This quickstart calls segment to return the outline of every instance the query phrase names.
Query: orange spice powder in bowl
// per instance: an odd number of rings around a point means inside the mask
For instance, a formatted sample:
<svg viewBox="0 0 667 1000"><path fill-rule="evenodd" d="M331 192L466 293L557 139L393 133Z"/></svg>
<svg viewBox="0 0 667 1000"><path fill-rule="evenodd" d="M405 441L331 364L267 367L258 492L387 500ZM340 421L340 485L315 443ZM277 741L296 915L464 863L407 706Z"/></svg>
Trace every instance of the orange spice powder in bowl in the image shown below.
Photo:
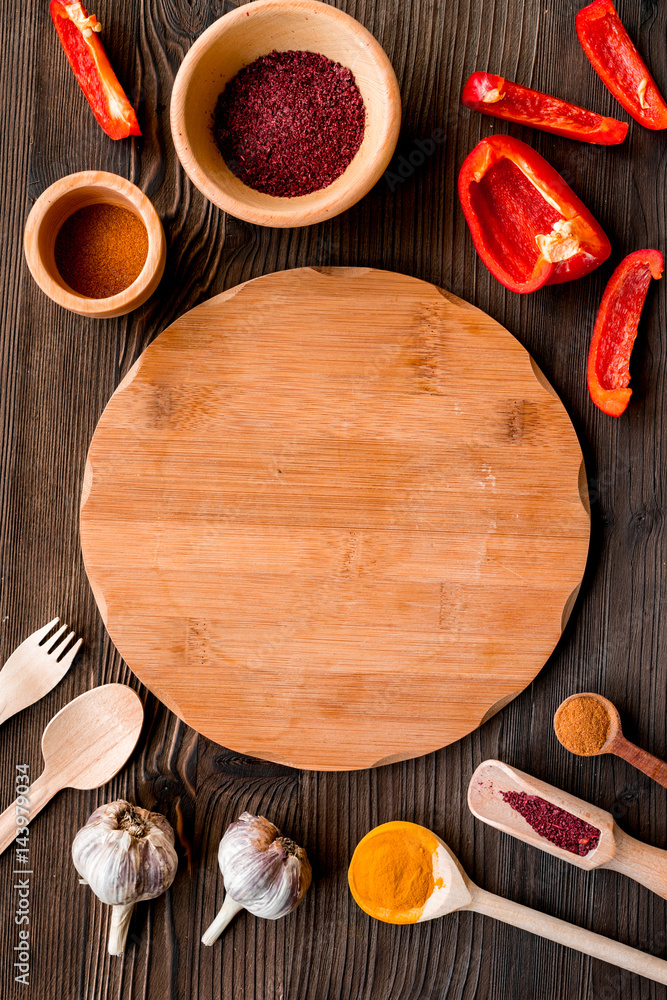
<svg viewBox="0 0 667 1000"><path fill-rule="evenodd" d="M25 255L31 274L43 292L59 305L74 312L91 317L107 318L126 314L142 305L157 288L164 270L166 259L166 240L161 222L151 202L135 184L115 174L102 171L84 171L61 178L42 193L29 213L24 236Z"/></svg>
<svg viewBox="0 0 667 1000"><path fill-rule="evenodd" d="M116 295L128 288L140 275L148 254L148 234L142 220L126 207L106 203L89 205L77 210L63 223L56 236L54 248L55 263L60 276L73 291L90 298L101 299Z"/></svg>

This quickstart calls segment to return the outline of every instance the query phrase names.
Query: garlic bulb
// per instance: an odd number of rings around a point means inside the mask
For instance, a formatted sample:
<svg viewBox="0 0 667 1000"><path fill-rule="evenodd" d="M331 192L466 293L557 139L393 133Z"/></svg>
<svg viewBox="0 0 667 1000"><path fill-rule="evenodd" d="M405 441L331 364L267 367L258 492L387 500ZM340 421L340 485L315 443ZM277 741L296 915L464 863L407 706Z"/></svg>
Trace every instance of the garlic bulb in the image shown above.
<svg viewBox="0 0 667 1000"><path fill-rule="evenodd" d="M202 938L204 945L212 945L236 913L244 908L254 915L267 919L279 919L293 910L300 902L311 883L312 872L306 851L289 838L283 836L275 825L263 817L244 812L226 831L220 843L218 859L224 882L226 896L222 908Z"/></svg>
<svg viewBox="0 0 667 1000"><path fill-rule="evenodd" d="M118 956L124 952L132 911L136 902L160 896L173 882L179 862L174 847L174 831L163 815L134 806L125 800L118 800L98 808L89 818L86 824L77 834L72 845L73 862L82 879L83 884L88 884L101 901L113 906L109 942L109 954Z"/></svg>

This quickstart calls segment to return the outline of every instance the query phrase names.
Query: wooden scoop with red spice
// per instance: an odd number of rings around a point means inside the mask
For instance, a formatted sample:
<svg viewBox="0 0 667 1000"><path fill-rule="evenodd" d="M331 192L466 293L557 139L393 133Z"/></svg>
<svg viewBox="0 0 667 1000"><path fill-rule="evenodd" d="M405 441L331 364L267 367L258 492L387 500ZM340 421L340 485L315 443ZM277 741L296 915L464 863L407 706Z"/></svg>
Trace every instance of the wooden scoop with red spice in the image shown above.
<svg viewBox="0 0 667 1000"><path fill-rule="evenodd" d="M479 765L471 778L468 790L468 805L474 815L484 822L542 850L584 869L607 868L628 876L662 897L667 899L667 851L637 841L618 827L610 813L574 796L496 760L488 760Z"/></svg>

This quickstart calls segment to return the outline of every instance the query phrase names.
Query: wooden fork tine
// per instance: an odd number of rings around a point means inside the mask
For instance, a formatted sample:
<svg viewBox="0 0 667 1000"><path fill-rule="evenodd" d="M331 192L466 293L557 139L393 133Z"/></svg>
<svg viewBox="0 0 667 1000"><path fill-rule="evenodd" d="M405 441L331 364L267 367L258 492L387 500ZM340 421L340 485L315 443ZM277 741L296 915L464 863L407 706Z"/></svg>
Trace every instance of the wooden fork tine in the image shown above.
<svg viewBox="0 0 667 1000"><path fill-rule="evenodd" d="M59 639L68 628L67 624L63 624L58 630L43 643L42 648L44 650L50 655L54 655L55 649L62 647L63 640ZM74 633L72 632L69 637L70 639Z"/></svg>
<svg viewBox="0 0 667 1000"><path fill-rule="evenodd" d="M49 649L49 656L58 659L60 654L64 652L69 642L73 639L75 634L74 631L70 631L67 636L63 638L55 645ZM59 631L56 635L60 635L60 631L64 631L64 629Z"/></svg>
<svg viewBox="0 0 667 1000"><path fill-rule="evenodd" d="M55 625L60 621L59 617L56 617L48 624L39 630L33 633L26 641L34 642L35 640L39 644L48 634Z"/></svg>
<svg viewBox="0 0 667 1000"><path fill-rule="evenodd" d="M63 657L59 662L60 666L69 668L83 642L83 638L79 638L72 647ZM67 642L74 634L73 631L68 638Z"/></svg>

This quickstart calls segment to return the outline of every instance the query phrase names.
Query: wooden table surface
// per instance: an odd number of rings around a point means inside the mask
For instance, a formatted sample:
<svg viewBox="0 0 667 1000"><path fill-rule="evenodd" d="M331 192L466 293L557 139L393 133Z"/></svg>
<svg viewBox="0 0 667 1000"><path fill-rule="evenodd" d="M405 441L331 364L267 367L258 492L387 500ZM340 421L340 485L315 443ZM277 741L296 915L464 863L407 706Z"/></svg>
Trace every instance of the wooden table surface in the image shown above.
<svg viewBox="0 0 667 1000"><path fill-rule="evenodd" d="M624 254L643 246L665 249L665 138L633 123L622 147L598 148L491 121L459 107L462 84L473 70L486 69L627 120L591 69L575 39L575 0L345 0L340 4L377 36L396 68L405 109L402 136L390 171L358 206L328 223L296 232L260 229L223 215L193 188L176 161L169 129L169 99L175 72L192 41L232 3L103 1L96 8L108 52L138 111L144 138L114 143L99 130L59 47L46 4L2 5L2 117L0 148L3 229L0 418L0 653L4 660L22 639L57 613L86 638L83 653L58 689L2 727L0 761L2 808L11 802L17 764L29 763L33 778L41 771L40 735L49 718L71 698L104 681L128 682L146 699L146 726L133 760L110 785L95 793L65 791L31 825L31 986L15 984L12 963L18 936L12 850L0 858L0 997L42 1000L453 1000L664 1000L667 989L476 915L461 914L414 928L373 923L354 904L346 888L346 865L357 840L374 824L398 817L423 823L443 836L480 886L667 958L667 902L613 872L584 873L474 821L464 801L468 779L479 761L495 756L609 809L627 832L654 845L666 844L666 791L615 758L575 759L557 744L550 721L559 700L577 690L599 690L618 704L628 736L660 756L667 756L665 640L661 637L661 600L667 584L664 535L665 282L652 288L632 362L634 394L628 412L617 421L596 411L587 397L584 368L594 315L607 279ZM528 348L568 406L587 460L593 521L591 555L579 601L558 648L533 685L481 729L449 748L411 761L357 773L300 772L240 756L197 736L138 685L105 633L85 576L78 542L78 508L86 451L101 411L128 368L152 339L181 313L218 292L265 272L308 265L367 265L401 271L436 283L491 313ZM170 244L165 278L155 296L135 314L119 319L91 322L55 307L33 283L23 259L22 233L31 204L48 185L69 172L96 168L114 171L136 182L155 202ZM458 167L476 140L503 130L527 140L559 169L608 231L613 257L590 277L524 297L505 291L477 260L454 192ZM71 838L98 804L123 796L165 813L177 830L181 866L171 891L155 903L138 906L125 959L107 956L108 911L78 881L70 859ZM202 948L198 940L223 896L215 857L222 830L244 808L268 815L308 849L316 873L313 887L298 911L276 924L241 915L214 948ZM667 5L619 0L618 10L663 90L667 90Z"/></svg>

